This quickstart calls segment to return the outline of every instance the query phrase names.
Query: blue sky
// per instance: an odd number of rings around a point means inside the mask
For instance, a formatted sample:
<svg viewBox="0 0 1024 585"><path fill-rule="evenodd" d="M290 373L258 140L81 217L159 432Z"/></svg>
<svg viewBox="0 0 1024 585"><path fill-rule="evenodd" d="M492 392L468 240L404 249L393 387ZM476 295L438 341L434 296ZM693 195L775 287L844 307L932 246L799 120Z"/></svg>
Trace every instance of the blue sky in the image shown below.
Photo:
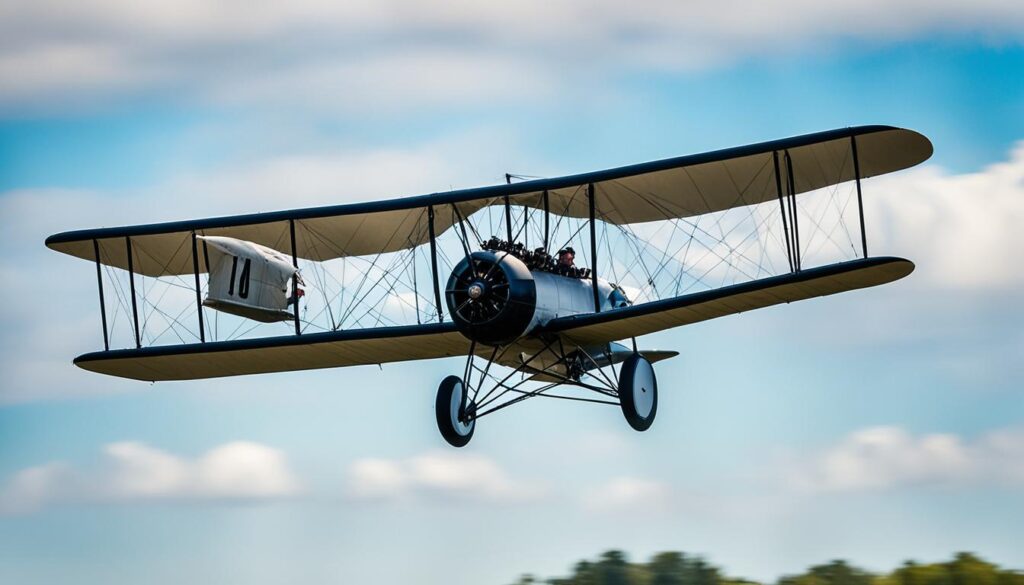
<svg viewBox="0 0 1024 585"><path fill-rule="evenodd" d="M934 559L965 548L1020 568L1024 493L1024 310L1020 309L1019 227L1024 219L1024 11L1013 3L946 4L786 3L775 10L700 2L687 13L663 3L625 13L614 3L525 4L511 11L475 4L435 11L395 1L386 9L348 4L256 9L241 20L226 6L187 5L139 10L113 2L23 5L0 28L0 213L3 259L0 409L0 580L7 582L344 582L502 583L527 570L559 575L576 559L616 546L639 558L665 548L703 553L735 574L765 579L838 556L878 571L910 557ZM614 410L536 401L484 421L468 449L452 453L437 435L432 412L436 381L462 367L459 359L156 386L104 378L73 368L72 357L100 346L93 266L43 248L47 234L69 229L389 197L500 182L505 172L552 176L870 122L912 127L932 139L936 155L921 168L866 182L868 228L873 252L911 257L919 268L909 279L889 286L752 313L652 335L643 344L683 353L658 367L663 397L654 429L634 434ZM245 486L230 481L239 460L253 466L256 480Z"/></svg>

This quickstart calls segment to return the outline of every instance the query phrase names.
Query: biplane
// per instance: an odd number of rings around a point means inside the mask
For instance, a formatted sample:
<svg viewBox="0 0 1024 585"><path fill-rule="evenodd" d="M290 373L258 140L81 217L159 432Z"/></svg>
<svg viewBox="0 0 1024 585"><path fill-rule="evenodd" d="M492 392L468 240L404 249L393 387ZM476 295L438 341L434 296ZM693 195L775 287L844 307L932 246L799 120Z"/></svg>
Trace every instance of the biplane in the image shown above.
<svg viewBox="0 0 1024 585"><path fill-rule="evenodd" d="M659 390L653 364L679 353L639 348L637 337L755 309L889 283L909 275L915 266L905 258L868 255L861 180L914 166L932 156L931 141L915 131L887 126L860 126L558 178L507 176L505 184L380 201L165 223L64 232L47 238L46 246L95 264L104 350L80 355L73 363L88 371L144 381L188 380L464 356L462 371L441 380L434 402L438 427L446 441L457 448L470 442L477 420L527 399L543 397L611 405L620 409L629 425L640 432L650 427L658 410ZM579 257L553 254L575 244Z"/></svg>

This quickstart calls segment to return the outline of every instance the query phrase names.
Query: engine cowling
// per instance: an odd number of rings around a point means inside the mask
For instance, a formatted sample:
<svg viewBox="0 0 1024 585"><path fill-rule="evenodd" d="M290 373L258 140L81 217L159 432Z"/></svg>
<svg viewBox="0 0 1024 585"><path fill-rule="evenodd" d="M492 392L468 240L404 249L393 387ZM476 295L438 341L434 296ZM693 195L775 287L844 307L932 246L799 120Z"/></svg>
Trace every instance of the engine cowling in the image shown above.
<svg viewBox="0 0 1024 585"><path fill-rule="evenodd" d="M477 251L472 254L472 267L468 258L463 258L455 267L449 279L446 289L446 302L452 319L461 332L470 339L489 345L499 345L511 342L527 332L533 320L537 304L537 288L532 274L525 264L517 258L504 252Z"/></svg>

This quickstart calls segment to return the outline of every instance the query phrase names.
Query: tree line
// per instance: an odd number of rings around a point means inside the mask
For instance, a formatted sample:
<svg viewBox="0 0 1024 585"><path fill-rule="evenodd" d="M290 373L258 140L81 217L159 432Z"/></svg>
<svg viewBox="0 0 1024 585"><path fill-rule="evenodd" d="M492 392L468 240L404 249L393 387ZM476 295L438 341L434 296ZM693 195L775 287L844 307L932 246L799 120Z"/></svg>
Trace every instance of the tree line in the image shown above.
<svg viewBox="0 0 1024 585"><path fill-rule="evenodd" d="M728 576L719 568L712 565L701 557L680 552L664 552L656 554L646 562L630 562L623 551L611 550L602 554L595 560L583 560L576 563L570 576L543 579L530 574L523 574L513 585L765 585L755 581ZM785 576L776 581L776 585L1024 585L1024 572L1002 568L971 553L963 552L955 555L951 561L925 564L909 561L888 573L876 574L858 568L841 559L809 568L803 573Z"/></svg>

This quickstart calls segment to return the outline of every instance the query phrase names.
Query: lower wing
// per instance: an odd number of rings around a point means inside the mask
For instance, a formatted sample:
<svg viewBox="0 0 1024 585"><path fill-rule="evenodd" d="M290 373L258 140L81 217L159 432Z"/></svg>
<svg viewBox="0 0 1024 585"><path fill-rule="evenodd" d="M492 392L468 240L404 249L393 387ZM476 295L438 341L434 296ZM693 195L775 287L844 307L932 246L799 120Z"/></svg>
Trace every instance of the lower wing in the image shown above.
<svg viewBox="0 0 1024 585"><path fill-rule="evenodd" d="M905 277L914 270L914 264L908 260L892 257L876 257L849 261L756 280L720 288L598 313L588 313L553 319L539 332L558 334L567 340L579 345L607 343L746 311L885 284Z"/></svg>

